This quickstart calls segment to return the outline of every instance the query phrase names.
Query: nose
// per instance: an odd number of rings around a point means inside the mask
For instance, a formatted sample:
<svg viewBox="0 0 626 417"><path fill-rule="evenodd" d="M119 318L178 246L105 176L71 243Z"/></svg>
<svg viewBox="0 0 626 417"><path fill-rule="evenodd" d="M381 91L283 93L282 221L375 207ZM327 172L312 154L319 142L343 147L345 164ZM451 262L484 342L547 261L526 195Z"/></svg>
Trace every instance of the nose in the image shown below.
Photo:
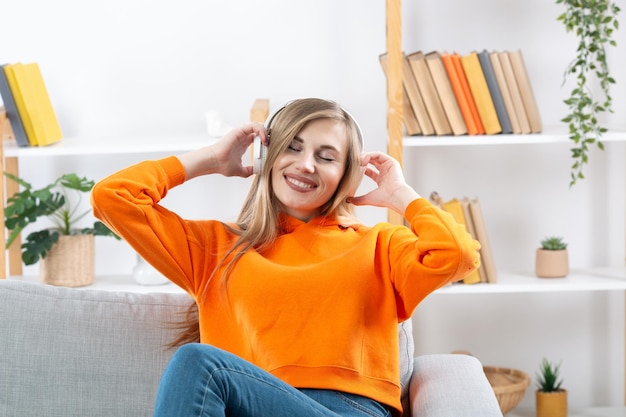
<svg viewBox="0 0 626 417"><path fill-rule="evenodd" d="M315 172L315 156L313 153L305 152L301 152L298 157L296 163L296 168L302 172L311 173Z"/></svg>

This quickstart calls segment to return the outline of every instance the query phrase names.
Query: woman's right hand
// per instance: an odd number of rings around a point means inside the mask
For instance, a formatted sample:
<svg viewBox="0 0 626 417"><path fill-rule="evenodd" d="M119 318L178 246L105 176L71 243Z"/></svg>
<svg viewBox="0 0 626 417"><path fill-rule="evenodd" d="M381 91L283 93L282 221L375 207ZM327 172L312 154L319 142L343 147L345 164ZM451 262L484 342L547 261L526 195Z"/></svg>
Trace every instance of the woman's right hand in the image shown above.
<svg viewBox="0 0 626 417"><path fill-rule="evenodd" d="M266 132L262 123L250 122L238 128L233 129L213 144L178 156L185 169L186 175L186 180L202 175L215 174L220 174L226 176L238 176L246 178L252 174L253 166L244 166L242 161L244 155L252 143L256 135L260 136L262 143L268 144Z"/></svg>

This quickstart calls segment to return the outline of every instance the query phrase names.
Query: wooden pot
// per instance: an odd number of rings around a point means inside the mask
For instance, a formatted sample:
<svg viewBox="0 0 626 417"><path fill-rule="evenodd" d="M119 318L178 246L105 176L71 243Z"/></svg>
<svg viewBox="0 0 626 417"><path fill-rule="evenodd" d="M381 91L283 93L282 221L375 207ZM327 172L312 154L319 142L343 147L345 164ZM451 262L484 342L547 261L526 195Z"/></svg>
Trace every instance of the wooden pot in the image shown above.
<svg viewBox="0 0 626 417"><path fill-rule="evenodd" d="M553 392L536 391L536 417L567 417L568 412L567 395L567 391L562 389L561 390Z"/></svg>
<svg viewBox="0 0 626 417"><path fill-rule="evenodd" d="M40 260L39 278L42 283L51 285L73 287L85 286L93 283L95 279L94 252L94 242L95 240L93 235L61 235L57 243L55 243L44 259Z"/></svg>
<svg viewBox="0 0 626 417"><path fill-rule="evenodd" d="M536 255L535 272L538 277L545 278L558 278L567 276L569 272L569 268L568 253L567 249L559 250L547 250L539 248L541 249L537 249Z"/></svg>

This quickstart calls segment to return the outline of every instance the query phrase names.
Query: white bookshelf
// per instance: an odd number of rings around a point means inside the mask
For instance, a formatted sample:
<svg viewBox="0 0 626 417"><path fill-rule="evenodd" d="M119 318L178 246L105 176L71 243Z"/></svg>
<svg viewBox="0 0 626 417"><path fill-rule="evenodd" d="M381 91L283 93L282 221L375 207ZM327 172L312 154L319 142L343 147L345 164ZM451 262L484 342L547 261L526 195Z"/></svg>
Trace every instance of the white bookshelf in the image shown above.
<svg viewBox="0 0 626 417"><path fill-rule="evenodd" d="M547 126L541 134L513 134L481 135L470 136L466 135L458 136L413 136L403 137L403 147L422 147L455 146L490 145L524 145L522 144L536 145L553 143L568 144L573 144L568 137L565 125L560 126ZM602 136L601 142L621 142L626 141L626 127L616 127L611 129Z"/></svg>
<svg viewBox="0 0 626 417"><path fill-rule="evenodd" d="M17 158L34 157L85 156L96 155L131 154L144 153L174 153L183 152L199 148L215 142L217 138L206 135L194 135L190 136L154 136L138 137L92 138L81 138L73 137L65 138L54 144L42 147L18 147L14 140L4 141L3 146L4 156Z"/></svg>
<svg viewBox="0 0 626 417"><path fill-rule="evenodd" d="M568 411L568 417L626 417L626 407L591 407L593 408L573 409ZM534 409L523 408L519 409L514 409L510 412L506 414L506 417L536 417L536 412Z"/></svg>
<svg viewBox="0 0 626 417"><path fill-rule="evenodd" d="M594 268L572 271L565 278L539 278L529 273L498 272L498 282L491 283L464 284L460 283L448 285L436 291L435 294L490 294L513 293L561 292L580 291L626 291L626 267L607 268Z"/></svg>
<svg viewBox="0 0 626 417"><path fill-rule="evenodd" d="M93 284L81 287L75 287L76 289L83 290L111 291L118 292L145 293L186 293L183 289L174 284L169 282L164 284L156 285L141 285L135 282L132 276L128 275L103 275L96 277ZM34 283L39 283L38 276L25 275L27 276L11 276L8 279Z"/></svg>

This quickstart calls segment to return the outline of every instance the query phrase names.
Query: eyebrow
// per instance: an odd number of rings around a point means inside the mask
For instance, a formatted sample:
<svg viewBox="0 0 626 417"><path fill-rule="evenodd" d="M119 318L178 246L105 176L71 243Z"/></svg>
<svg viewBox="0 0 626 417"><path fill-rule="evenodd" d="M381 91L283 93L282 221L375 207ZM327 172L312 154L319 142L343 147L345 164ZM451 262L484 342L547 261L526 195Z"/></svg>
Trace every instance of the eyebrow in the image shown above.
<svg viewBox="0 0 626 417"><path fill-rule="evenodd" d="M327 144L321 146L322 149L326 149L340 153L342 153L341 152L338 148L333 145ZM293 140L294 141L296 141L300 143L304 143L305 141L301 138L299 136L295 136Z"/></svg>

